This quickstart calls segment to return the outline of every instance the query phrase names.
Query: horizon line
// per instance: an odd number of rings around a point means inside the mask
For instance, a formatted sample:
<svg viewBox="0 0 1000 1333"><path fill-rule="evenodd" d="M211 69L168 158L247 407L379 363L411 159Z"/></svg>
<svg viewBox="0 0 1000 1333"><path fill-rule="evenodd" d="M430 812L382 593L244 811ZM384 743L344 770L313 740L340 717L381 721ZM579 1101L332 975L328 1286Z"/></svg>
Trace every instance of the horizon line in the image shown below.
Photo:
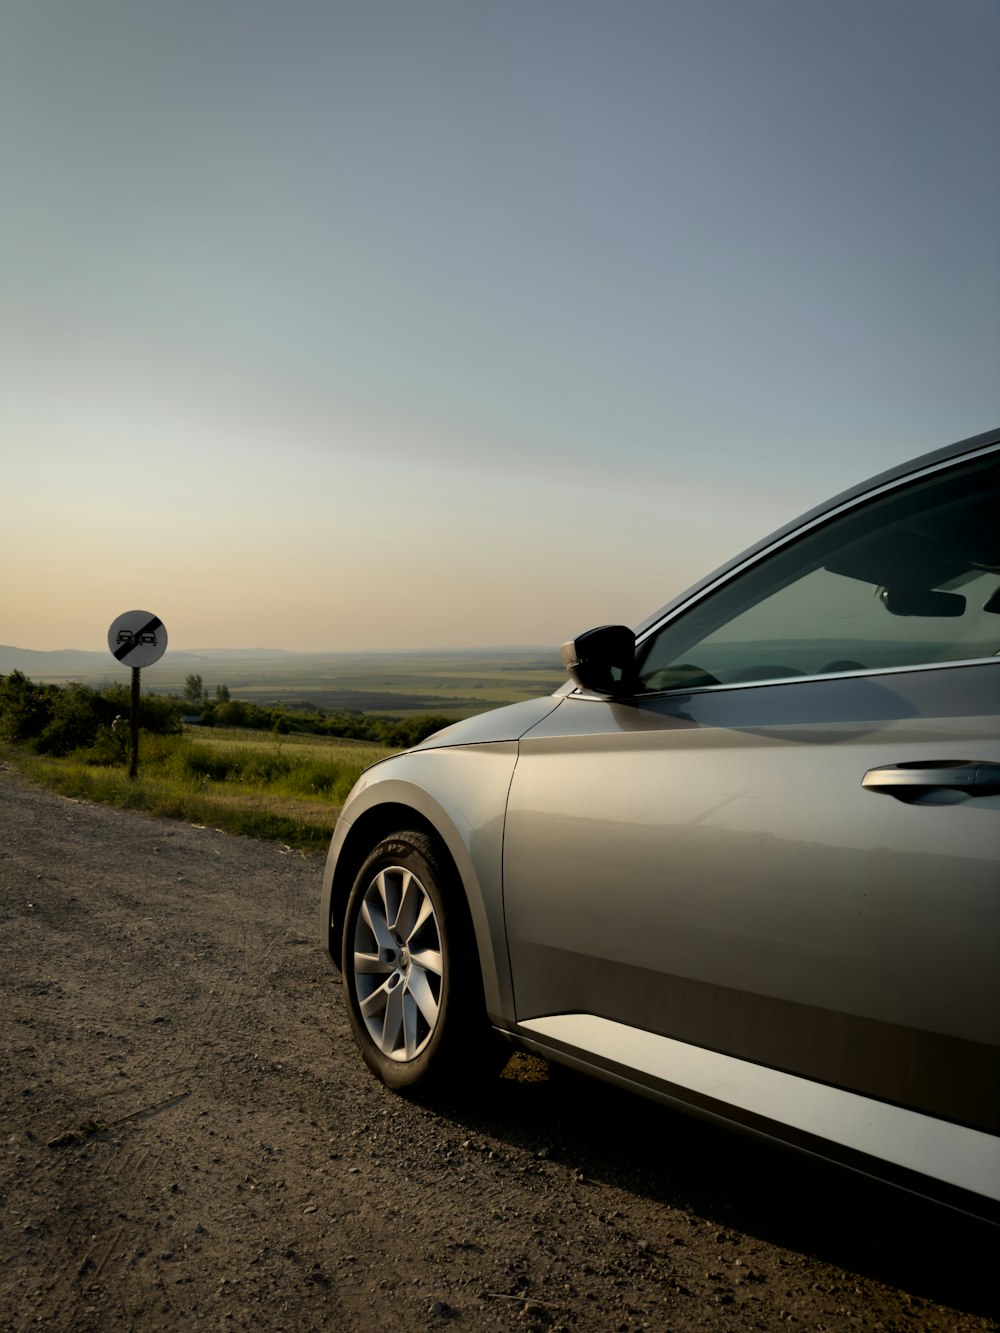
<svg viewBox="0 0 1000 1333"><path fill-rule="evenodd" d="M481 645L441 646L386 648L287 648L261 645L220 647L182 647L169 645L165 657L172 653L191 655L207 655L217 653L245 653L262 652L292 655L369 655L415 653L448 653L509 651L558 651L559 645L539 643L495 643ZM0 644L0 651L46 654L73 653L84 653L96 656L109 652L108 648L80 648L71 646L49 649L41 649L12 644Z"/></svg>

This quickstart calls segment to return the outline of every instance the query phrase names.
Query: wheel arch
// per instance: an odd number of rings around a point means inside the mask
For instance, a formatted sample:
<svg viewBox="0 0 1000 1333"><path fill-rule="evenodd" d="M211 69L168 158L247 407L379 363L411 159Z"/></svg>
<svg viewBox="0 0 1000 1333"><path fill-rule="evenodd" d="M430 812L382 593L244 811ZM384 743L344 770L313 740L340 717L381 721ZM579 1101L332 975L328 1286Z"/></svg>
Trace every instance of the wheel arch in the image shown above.
<svg viewBox="0 0 1000 1333"><path fill-rule="evenodd" d="M325 943L332 960L337 961L339 950L338 942L342 934L348 898L359 869L370 851L384 837L396 831L411 829L431 837L446 857L452 872L458 873L446 844L426 817L409 805L393 802L375 806L364 812L349 827L340 847L331 883L330 904L327 926L328 935Z"/></svg>
<svg viewBox="0 0 1000 1333"><path fill-rule="evenodd" d="M500 874L503 818L499 813L485 829L467 818L458 823L424 786L396 779L374 783L350 800L334 835L324 878L322 941L328 955L339 969L340 945L348 898L359 869L369 852L385 836L408 828L431 837L446 869L451 872L462 891L476 942L487 1012L493 1024L505 1024L512 1011L512 993L503 920Z"/></svg>

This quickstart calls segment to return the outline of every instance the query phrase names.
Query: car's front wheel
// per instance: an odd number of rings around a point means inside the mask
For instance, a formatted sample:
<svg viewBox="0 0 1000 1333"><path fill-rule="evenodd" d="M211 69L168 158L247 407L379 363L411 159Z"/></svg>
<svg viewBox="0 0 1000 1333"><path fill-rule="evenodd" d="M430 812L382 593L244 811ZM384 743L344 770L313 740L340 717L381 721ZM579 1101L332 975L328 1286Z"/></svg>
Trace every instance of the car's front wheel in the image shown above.
<svg viewBox="0 0 1000 1333"><path fill-rule="evenodd" d="M347 905L342 943L342 973L352 1031L367 1065L390 1088L432 1092L457 1089L496 1064L494 1040L486 1019L476 946L464 898L430 837L422 833L402 830L382 839L368 856L357 875Z"/></svg>

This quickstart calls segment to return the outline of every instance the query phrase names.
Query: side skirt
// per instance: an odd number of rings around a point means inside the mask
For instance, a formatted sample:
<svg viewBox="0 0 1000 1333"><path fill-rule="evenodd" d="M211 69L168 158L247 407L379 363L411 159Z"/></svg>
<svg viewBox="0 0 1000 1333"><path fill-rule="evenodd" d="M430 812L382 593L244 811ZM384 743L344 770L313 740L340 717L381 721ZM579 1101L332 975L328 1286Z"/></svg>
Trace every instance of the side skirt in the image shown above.
<svg viewBox="0 0 1000 1333"><path fill-rule="evenodd" d="M518 1023L515 1036L532 1049L677 1107L804 1150L989 1220L1000 1222L1000 1137L842 1090L585 1013L539 1017Z"/></svg>

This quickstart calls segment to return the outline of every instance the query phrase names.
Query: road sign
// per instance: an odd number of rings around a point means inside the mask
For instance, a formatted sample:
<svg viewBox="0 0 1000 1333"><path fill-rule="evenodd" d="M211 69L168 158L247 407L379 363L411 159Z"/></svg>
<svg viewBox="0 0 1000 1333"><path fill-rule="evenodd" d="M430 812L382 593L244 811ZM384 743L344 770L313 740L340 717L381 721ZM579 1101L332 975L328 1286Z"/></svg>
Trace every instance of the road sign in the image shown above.
<svg viewBox="0 0 1000 1333"><path fill-rule="evenodd" d="M144 610L133 610L118 616L112 624L108 633L108 643L113 656L124 666L139 668L151 665L163 655L167 646L167 633L165 627L157 617Z"/></svg>

